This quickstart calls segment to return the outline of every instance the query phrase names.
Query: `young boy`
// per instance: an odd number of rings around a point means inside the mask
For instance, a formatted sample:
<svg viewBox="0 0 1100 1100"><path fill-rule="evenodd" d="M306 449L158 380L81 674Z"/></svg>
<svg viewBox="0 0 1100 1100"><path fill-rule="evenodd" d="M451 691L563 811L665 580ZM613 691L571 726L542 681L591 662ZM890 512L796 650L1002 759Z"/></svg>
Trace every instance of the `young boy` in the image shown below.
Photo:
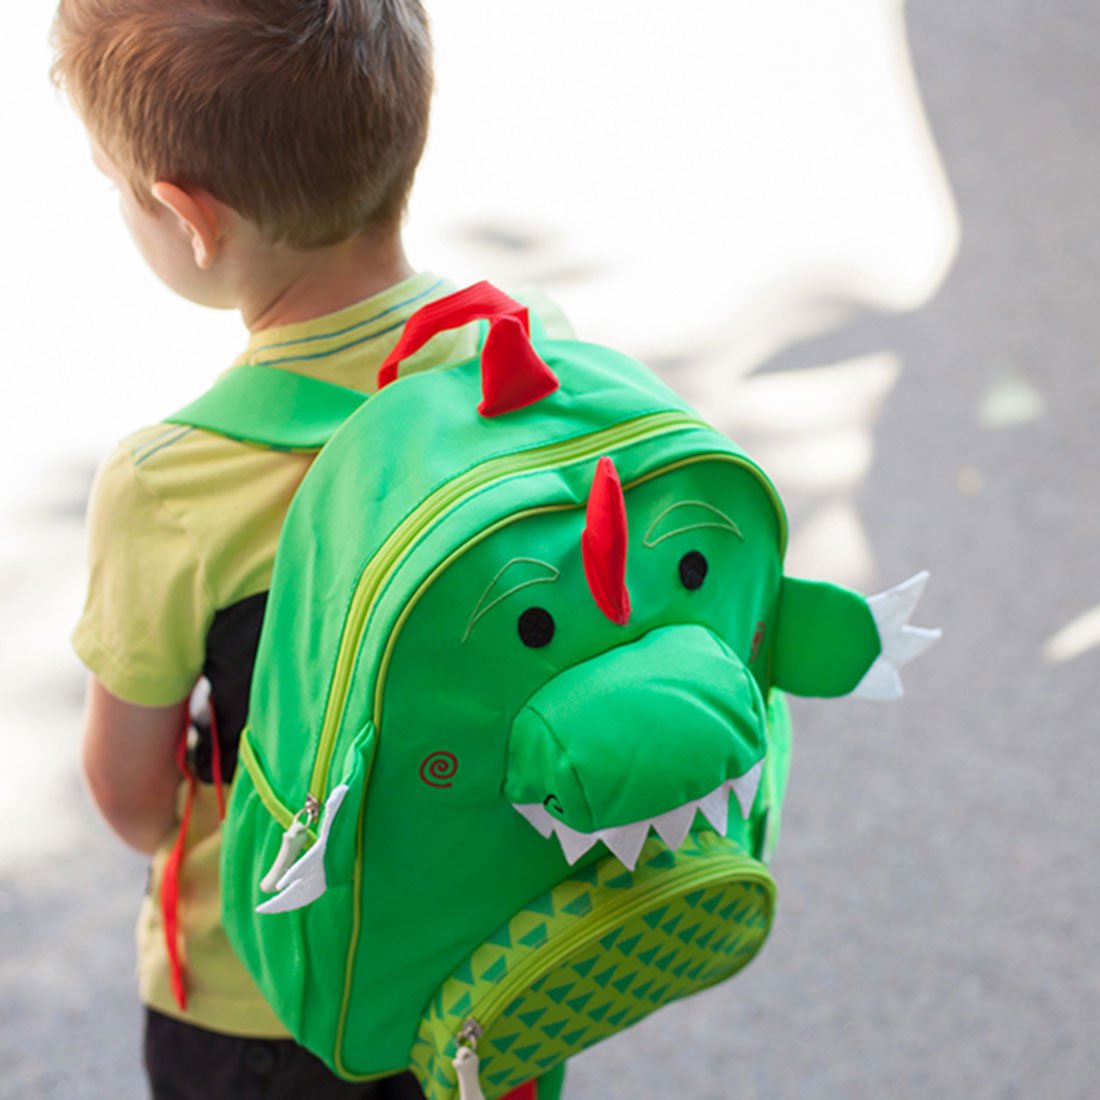
<svg viewBox="0 0 1100 1100"><path fill-rule="evenodd" d="M149 267L172 289L198 304L239 310L252 338L238 363L269 365L366 391L411 313L455 288L435 275L413 273L403 251L399 224L426 135L432 79L429 31L420 0L62 0L55 22L55 72L88 128L97 165L118 186L123 217ZM278 534L290 499L309 466L311 456L261 449L198 430L159 425L134 433L113 452L99 472L89 510L91 578L74 645L91 674L84 729L84 768L90 792L106 820L126 843L153 856L153 874L139 924L140 990L146 1009L145 1060L155 1100L267 1097L420 1097L410 1074L358 1086L337 1080L321 1062L289 1040L228 944L220 924L217 774L208 737L193 756L201 781L177 855L183 800L177 753L194 686L205 675L213 688L224 779L232 775ZM402 370L424 369L474 350L470 331L441 336ZM182 853L178 904L166 930L162 883Z"/></svg>

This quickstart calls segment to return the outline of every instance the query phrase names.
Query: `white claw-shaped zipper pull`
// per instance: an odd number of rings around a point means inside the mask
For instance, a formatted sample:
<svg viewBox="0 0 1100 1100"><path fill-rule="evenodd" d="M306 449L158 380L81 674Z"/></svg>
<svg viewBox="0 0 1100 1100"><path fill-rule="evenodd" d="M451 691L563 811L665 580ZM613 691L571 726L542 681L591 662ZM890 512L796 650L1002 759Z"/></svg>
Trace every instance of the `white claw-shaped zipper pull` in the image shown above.
<svg viewBox="0 0 1100 1100"><path fill-rule="evenodd" d="M458 1077L460 1100L485 1100L479 1078L479 1068L480 1060L476 1050L477 1043L483 1033L481 1026L472 1018L465 1022L457 1037L458 1048L452 1063Z"/></svg>
<svg viewBox="0 0 1100 1100"><path fill-rule="evenodd" d="M306 907L324 895L328 888L324 859L333 823L349 790L348 784L340 784L331 791L324 807L316 843L295 861L276 883L279 892L273 897L256 907L256 912L264 915L284 913ZM307 813L311 809L307 801Z"/></svg>
<svg viewBox="0 0 1100 1100"><path fill-rule="evenodd" d="M298 858L308 838L309 827L316 822L319 808L316 800L311 794L307 799L306 806L297 814L284 834L276 859L260 883L260 888L266 893L275 893L278 889L277 883Z"/></svg>

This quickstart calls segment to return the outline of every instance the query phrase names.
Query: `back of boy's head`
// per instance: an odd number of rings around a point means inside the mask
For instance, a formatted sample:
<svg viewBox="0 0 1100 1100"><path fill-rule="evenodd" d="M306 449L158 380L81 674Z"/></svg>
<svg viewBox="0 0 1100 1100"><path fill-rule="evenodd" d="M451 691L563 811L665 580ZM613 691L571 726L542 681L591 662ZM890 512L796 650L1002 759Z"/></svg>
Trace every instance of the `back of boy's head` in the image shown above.
<svg viewBox="0 0 1100 1100"><path fill-rule="evenodd" d="M54 77L67 91L93 137L129 181L142 203L151 203L150 185L158 179L203 189L259 226L269 238L299 248L320 247L365 231L393 229L399 223L426 138L432 83L431 47L427 19L420 0L61 0L54 26Z"/></svg>

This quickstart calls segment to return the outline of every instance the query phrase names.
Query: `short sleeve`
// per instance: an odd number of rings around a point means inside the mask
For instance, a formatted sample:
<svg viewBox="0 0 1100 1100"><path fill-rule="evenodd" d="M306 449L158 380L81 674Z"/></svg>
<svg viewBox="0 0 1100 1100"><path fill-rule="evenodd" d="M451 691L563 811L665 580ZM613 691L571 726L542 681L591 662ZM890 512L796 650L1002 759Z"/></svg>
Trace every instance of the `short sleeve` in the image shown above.
<svg viewBox="0 0 1100 1100"><path fill-rule="evenodd" d="M206 634L215 612L196 543L171 509L147 484L125 444L109 457L97 474L88 508L88 589L84 609L73 636L73 644L82 662L112 694L126 701L143 705L169 705L187 697L200 675L204 659Z"/></svg>

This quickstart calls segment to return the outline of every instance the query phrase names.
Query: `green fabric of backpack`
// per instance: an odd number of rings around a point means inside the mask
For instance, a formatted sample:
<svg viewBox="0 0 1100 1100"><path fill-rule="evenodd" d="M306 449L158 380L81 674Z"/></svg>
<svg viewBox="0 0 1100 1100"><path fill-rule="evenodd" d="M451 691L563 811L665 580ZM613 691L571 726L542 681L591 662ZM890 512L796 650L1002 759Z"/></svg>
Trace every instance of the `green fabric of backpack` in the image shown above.
<svg viewBox="0 0 1100 1100"><path fill-rule="evenodd" d="M898 695L897 665L928 646L936 634L906 625L924 576L870 601L843 588L783 576L787 524L777 491L757 465L635 360L601 346L542 338L522 307L483 283L417 313L370 397L264 367L239 368L174 420L270 446L322 449L293 501L281 536L223 842L224 921L232 942L291 1033L346 1079L363 1080L412 1068L430 1100L502 1096L668 1003L731 977L759 952L773 920L777 892L766 865L776 841L791 738L782 693ZM477 358L391 382L399 362L437 331L478 319L489 332Z"/></svg>

